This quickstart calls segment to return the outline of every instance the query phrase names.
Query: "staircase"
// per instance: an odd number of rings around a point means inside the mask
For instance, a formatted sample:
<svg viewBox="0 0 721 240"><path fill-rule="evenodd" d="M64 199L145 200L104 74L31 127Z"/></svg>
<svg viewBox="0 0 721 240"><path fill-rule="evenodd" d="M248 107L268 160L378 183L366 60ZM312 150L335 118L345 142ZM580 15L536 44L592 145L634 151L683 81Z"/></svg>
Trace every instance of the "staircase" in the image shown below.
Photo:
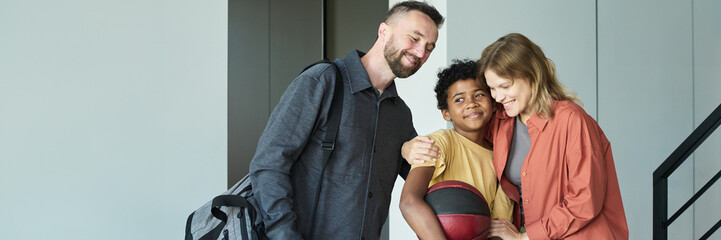
<svg viewBox="0 0 721 240"><path fill-rule="evenodd" d="M668 215L668 178L707 138L710 135L718 128L721 123L721 105L719 105L690 135L653 173L653 239L660 240L668 240L668 227L703 194L721 177L721 170L717 173L669 218ZM721 225L721 218L699 239L703 240L708 239Z"/></svg>

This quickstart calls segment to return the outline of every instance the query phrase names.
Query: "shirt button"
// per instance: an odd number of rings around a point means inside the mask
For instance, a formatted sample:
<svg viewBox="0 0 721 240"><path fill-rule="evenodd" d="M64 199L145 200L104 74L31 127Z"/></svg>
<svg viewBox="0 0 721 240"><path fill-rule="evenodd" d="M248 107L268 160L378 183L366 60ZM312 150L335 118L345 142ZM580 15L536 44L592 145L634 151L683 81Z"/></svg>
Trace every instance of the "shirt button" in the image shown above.
<svg viewBox="0 0 721 240"><path fill-rule="evenodd" d="M524 202L525 203L527 204L528 203L528 199L525 199Z"/></svg>
<svg viewBox="0 0 721 240"><path fill-rule="evenodd" d="M368 198L372 198L373 195L372 192L368 192Z"/></svg>
<svg viewBox="0 0 721 240"><path fill-rule="evenodd" d="M526 176L528 174L525 172L526 171L522 172L522 176Z"/></svg>

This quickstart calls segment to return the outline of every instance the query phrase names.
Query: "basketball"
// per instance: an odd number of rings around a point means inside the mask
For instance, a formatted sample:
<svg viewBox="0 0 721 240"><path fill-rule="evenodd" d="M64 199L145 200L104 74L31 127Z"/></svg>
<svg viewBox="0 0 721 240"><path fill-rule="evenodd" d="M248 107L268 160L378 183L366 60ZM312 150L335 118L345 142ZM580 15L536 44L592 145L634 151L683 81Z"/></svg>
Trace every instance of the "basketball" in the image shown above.
<svg viewBox="0 0 721 240"><path fill-rule="evenodd" d="M437 215L445 235L448 240L455 240L486 239L491 220L490 215L490 210L485 199L477 189L469 184L459 181L450 180L438 183L429 188L428 192L424 199Z"/></svg>

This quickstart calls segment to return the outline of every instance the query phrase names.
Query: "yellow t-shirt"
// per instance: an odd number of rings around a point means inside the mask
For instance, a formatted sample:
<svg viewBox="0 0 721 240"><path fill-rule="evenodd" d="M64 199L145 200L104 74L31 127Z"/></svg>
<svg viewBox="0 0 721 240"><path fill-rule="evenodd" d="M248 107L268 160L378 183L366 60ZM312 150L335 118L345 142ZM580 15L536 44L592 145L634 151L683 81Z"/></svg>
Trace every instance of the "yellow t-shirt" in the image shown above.
<svg viewBox="0 0 721 240"><path fill-rule="evenodd" d="M496 176L492 160L492 150L483 147L462 136L452 129L442 129L428 135L434 141L436 146L440 149L441 155L435 163L429 162L421 164L414 164L412 168L427 166L434 166L435 168L429 187L442 181L451 180L456 180L465 182L477 188L486 200L491 210L491 218L504 218L512 221L513 203L498 185Z"/></svg>

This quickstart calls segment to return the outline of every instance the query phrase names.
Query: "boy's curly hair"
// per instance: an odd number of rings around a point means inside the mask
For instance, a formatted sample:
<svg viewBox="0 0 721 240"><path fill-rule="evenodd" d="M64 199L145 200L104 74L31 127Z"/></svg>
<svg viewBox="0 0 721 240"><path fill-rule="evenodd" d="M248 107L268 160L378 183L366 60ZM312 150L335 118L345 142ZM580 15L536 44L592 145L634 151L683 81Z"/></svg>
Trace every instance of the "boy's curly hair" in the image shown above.
<svg viewBox="0 0 721 240"><path fill-rule="evenodd" d="M477 79L477 65L476 61L465 59L462 60L458 59L454 59L449 67L442 70L437 74L438 80L434 90L436 94L437 104L437 108L440 110L448 108L447 99L448 95L447 91L450 86L458 80L471 79ZM477 81L483 90L484 89L489 94L489 90L485 82Z"/></svg>

